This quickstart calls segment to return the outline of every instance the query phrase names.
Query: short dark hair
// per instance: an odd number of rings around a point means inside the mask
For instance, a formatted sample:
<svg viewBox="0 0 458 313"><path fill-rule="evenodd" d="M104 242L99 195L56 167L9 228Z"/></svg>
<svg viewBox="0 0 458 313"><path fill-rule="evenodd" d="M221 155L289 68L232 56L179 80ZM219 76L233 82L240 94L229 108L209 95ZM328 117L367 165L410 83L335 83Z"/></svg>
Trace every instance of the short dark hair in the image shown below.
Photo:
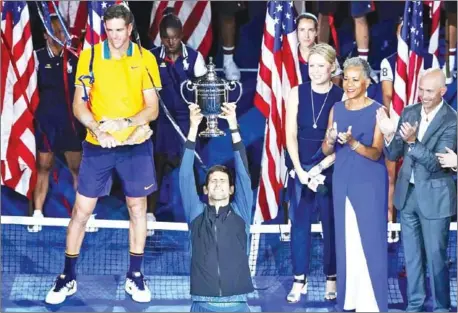
<svg viewBox="0 0 458 313"><path fill-rule="evenodd" d="M132 24L133 20L133 15L131 12L125 5L121 4L114 4L106 9L103 16L103 21L105 22L112 19L116 18L120 18L124 19L126 25Z"/></svg>
<svg viewBox="0 0 458 313"><path fill-rule="evenodd" d="M159 28L160 37L163 38L167 37L167 30L168 28L177 29L181 32L183 27L181 22L177 15L174 14L174 12L173 8L168 8L164 10L163 16L160 23Z"/></svg>
<svg viewBox="0 0 458 313"><path fill-rule="evenodd" d="M206 175L205 181L205 185L206 187L208 186L211 174L215 173L216 172L222 172L227 174L229 179L229 184L230 186L234 186L234 178L231 170L227 167L223 165L213 165L208 171Z"/></svg>
<svg viewBox="0 0 458 313"><path fill-rule="evenodd" d="M296 17L296 25L298 25L301 20L304 19L312 20L314 23L314 27L317 31L318 29L318 21L317 17L313 14L312 13L304 12Z"/></svg>
<svg viewBox="0 0 458 313"><path fill-rule="evenodd" d="M54 13L49 15L50 16L50 20L51 24L57 21L60 25L60 21L57 15L57 14ZM47 30L43 23L41 24L42 32L47 34ZM52 28L52 25L51 26Z"/></svg>

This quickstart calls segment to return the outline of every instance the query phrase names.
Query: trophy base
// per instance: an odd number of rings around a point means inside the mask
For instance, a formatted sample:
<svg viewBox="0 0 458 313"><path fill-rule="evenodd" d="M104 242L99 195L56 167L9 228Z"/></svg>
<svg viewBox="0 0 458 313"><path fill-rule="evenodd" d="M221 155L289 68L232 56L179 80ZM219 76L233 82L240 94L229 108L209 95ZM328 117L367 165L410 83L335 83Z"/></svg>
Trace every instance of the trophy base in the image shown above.
<svg viewBox="0 0 458 313"><path fill-rule="evenodd" d="M214 129L207 128L207 129L199 133L199 137L211 138L224 136L227 134L223 131L222 131L219 129L218 128Z"/></svg>

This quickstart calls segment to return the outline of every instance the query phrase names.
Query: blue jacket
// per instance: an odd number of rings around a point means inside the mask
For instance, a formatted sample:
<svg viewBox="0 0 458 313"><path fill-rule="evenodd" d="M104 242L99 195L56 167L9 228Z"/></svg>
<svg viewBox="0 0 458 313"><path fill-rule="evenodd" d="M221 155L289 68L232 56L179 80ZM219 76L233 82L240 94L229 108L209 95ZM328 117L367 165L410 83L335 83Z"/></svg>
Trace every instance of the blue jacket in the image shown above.
<svg viewBox="0 0 458 313"><path fill-rule="evenodd" d="M254 290L251 279L248 258L249 251L248 246L249 230L252 212L252 198L251 181L249 176L247 159L244 145L241 141L233 145L235 162L235 192L233 201L227 207L221 207L217 215L215 208L200 201L194 182L194 172L193 168L195 143L188 140L185 144L185 148L179 173L180 190L186 219L189 226L191 241L191 295L201 296L222 297L249 293Z"/></svg>

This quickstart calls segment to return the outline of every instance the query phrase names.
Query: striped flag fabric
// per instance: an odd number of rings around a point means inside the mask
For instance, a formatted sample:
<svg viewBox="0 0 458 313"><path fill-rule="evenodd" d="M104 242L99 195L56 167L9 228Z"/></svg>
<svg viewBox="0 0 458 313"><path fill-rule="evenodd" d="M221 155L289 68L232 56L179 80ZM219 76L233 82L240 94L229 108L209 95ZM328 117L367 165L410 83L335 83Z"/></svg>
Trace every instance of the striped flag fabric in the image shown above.
<svg viewBox="0 0 458 313"><path fill-rule="evenodd" d="M103 19L103 15L106 9L110 6L116 3L118 3L121 1L87 1L88 9L88 16L86 28L85 43L84 41L83 49L87 49L96 44L106 39L106 35L104 27Z"/></svg>
<svg viewBox="0 0 458 313"><path fill-rule="evenodd" d="M33 51L30 19L28 7L26 1L7 1L3 3L1 22L1 78L0 82L1 98L1 184L9 187L30 199L36 182L36 145L35 141L33 119L39 100L38 95L36 65Z"/></svg>
<svg viewBox="0 0 458 313"><path fill-rule="evenodd" d="M428 4L430 8L431 28L431 33L428 50L428 53L433 54L437 57L439 56L439 41L440 23L441 1L428 1Z"/></svg>
<svg viewBox="0 0 458 313"><path fill-rule="evenodd" d="M286 142L284 130L286 114L285 105L291 88L298 85L298 55L295 17L296 13L292 1L268 1L265 22L255 96L254 101L255 105L266 118L265 137L261 167L261 173L254 221L258 223L276 218L280 202L280 195L286 176L285 156Z"/></svg>
<svg viewBox="0 0 458 313"><path fill-rule="evenodd" d="M208 54L212 44L213 37L211 23L211 10L210 1L199 1L192 0L188 1L154 1L154 2L151 14L150 27L150 34L154 41L154 46L160 46L161 44L159 30L159 25L163 16L164 10L168 7L174 7L174 12L179 18L183 25L183 41L192 48L197 50L203 55L204 59Z"/></svg>
<svg viewBox="0 0 458 313"><path fill-rule="evenodd" d="M423 65L424 42L423 27L423 8L422 1L406 1L403 19L403 24L401 30L401 35L398 41L397 53L398 52L396 63L393 98L392 102L394 111L399 117L405 106L418 102L418 94L417 90L419 73Z"/></svg>
<svg viewBox="0 0 458 313"><path fill-rule="evenodd" d="M81 37L82 33L86 26L88 17L87 2L85 1L55 1L63 18L66 22L68 26L70 34L73 38L79 39Z"/></svg>

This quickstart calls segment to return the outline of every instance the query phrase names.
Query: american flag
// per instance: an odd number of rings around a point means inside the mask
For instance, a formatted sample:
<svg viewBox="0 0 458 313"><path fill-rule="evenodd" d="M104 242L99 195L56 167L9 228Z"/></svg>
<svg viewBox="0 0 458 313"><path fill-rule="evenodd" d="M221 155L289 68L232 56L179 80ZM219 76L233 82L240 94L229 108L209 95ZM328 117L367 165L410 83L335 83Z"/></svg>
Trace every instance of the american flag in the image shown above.
<svg viewBox="0 0 458 313"><path fill-rule="evenodd" d="M440 15L441 1L427 1L430 8L430 16L432 20L431 23L431 36L430 38L428 52L437 56L439 55L439 42L440 20Z"/></svg>
<svg viewBox="0 0 458 313"><path fill-rule="evenodd" d="M85 41L83 47L85 50L96 44L106 39L106 35L104 27L103 18L104 13L107 8L112 5L116 3L120 3L122 1L87 1L88 9L88 17L87 21Z"/></svg>
<svg viewBox="0 0 458 313"><path fill-rule="evenodd" d="M286 174L285 157L285 150L286 144L284 128L286 114L285 105L290 89L298 84L298 64L296 26L295 21L296 13L292 1L268 1L267 10L261 52L254 103L266 118L265 137L261 167L261 175L255 213L255 222L260 222L272 219L277 216L280 199L280 194Z"/></svg>
<svg viewBox="0 0 458 313"><path fill-rule="evenodd" d="M154 46L160 46L161 44L159 30L159 25L162 18L164 10L168 7L174 7L174 12L179 18L183 24L183 40L186 44L200 52L205 57L207 56L212 44L211 9L210 1L192 1L154 1L153 8L151 14L150 30L151 38L154 38Z"/></svg>
<svg viewBox="0 0 458 313"><path fill-rule="evenodd" d="M72 37L76 38L80 38L83 30L86 26L88 17L87 2L85 1L55 1L56 5L58 5L59 10L63 18L66 22L69 28L69 31Z"/></svg>
<svg viewBox="0 0 458 313"><path fill-rule="evenodd" d="M21 194L30 198L36 182L36 147L34 133L33 116L39 101L38 95L37 80L33 50L28 6L25 1L6 1L2 9L1 30L1 103L1 184L9 187Z"/></svg>
<svg viewBox="0 0 458 313"><path fill-rule="evenodd" d="M401 32L401 37L398 41L397 55L394 85L393 102L392 100L394 113L400 116L404 107L417 102L418 98L417 88L418 84L419 73L423 66L424 41L423 40L423 8L422 1L406 1Z"/></svg>

